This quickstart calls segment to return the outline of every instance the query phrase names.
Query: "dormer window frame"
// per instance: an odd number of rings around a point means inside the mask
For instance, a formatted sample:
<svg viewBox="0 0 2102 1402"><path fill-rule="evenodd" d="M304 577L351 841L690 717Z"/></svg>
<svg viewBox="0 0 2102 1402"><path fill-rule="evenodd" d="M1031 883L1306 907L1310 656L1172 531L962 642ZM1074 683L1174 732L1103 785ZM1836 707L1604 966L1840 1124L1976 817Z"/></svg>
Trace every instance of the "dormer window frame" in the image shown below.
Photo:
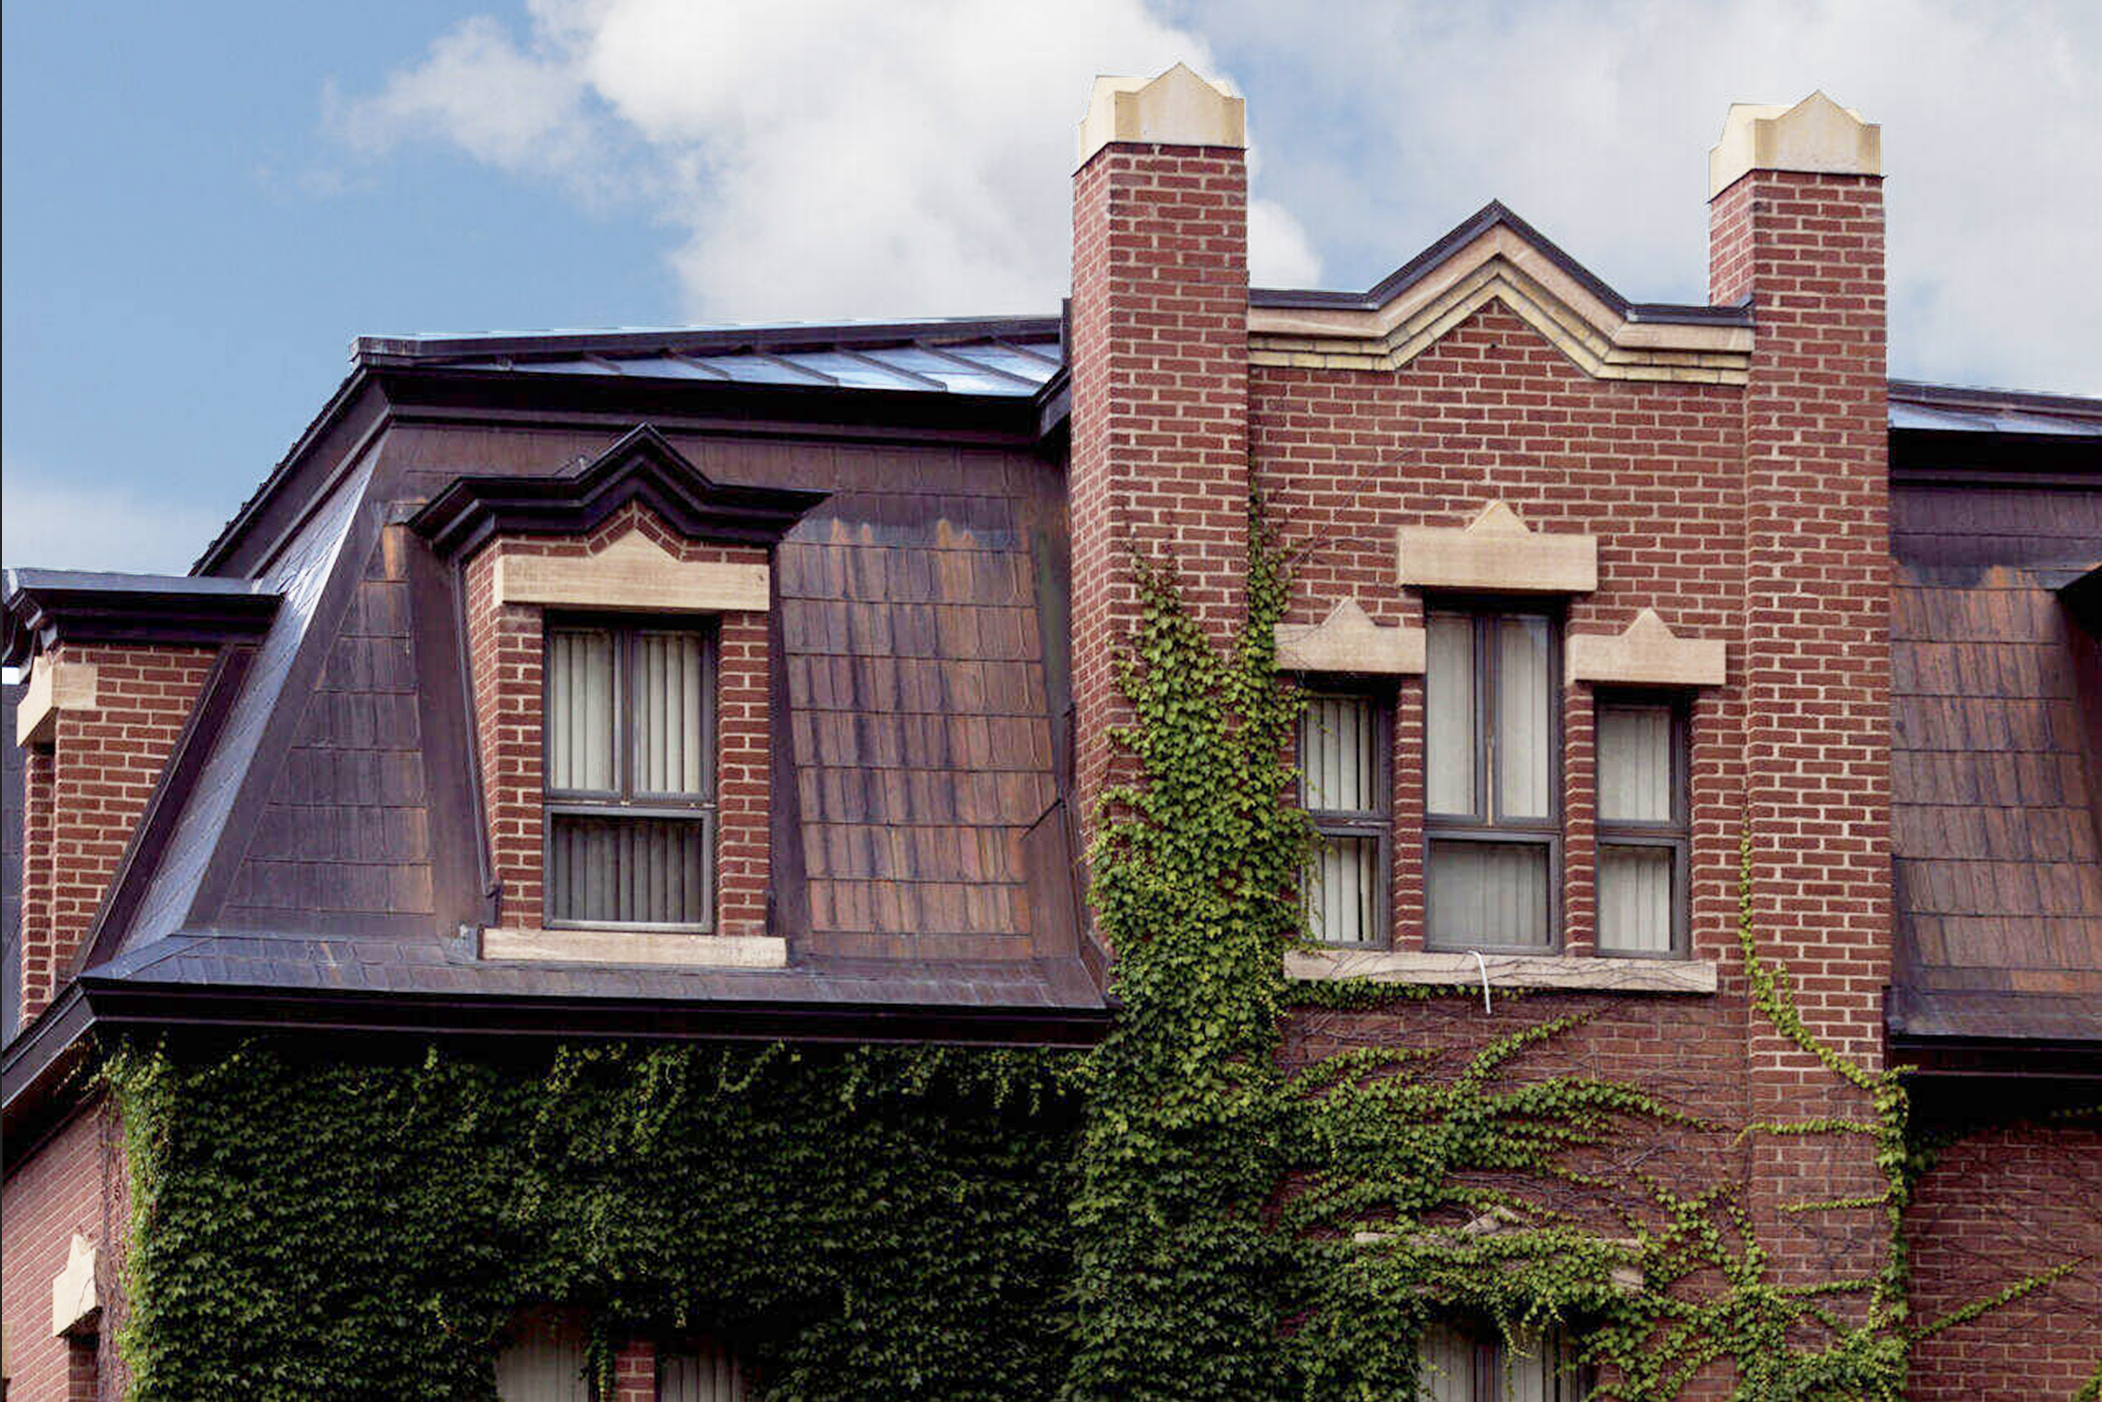
<svg viewBox="0 0 2102 1402"><path fill-rule="evenodd" d="M544 786L542 928L694 934L712 934L718 926L719 836L717 701L719 690L720 634L717 616L646 613L612 614L549 609L543 613L542 737ZM702 884L697 921L628 920L558 914L557 863L558 819L600 822L696 823L701 827ZM699 783L697 791L644 790L636 776L641 756L637 720L641 699L641 639L650 634L690 634L699 641L700 704L694 741L698 754ZM610 703L612 788L558 788L553 781L555 646L557 636L602 632L609 638L613 659Z"/></svg>

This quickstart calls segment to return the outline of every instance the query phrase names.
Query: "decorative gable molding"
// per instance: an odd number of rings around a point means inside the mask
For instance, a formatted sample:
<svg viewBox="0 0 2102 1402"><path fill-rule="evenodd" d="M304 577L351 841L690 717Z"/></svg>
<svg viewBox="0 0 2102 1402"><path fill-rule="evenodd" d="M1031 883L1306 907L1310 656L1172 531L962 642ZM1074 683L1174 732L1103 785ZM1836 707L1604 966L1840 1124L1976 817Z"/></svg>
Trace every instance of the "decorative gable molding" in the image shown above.
<svg viewBox="0 0 2102 1402"><path fill-rule="evenodd" d="M493 589L497 604L531 604L619 611L703 613L768 611L770 596L770 570L765 564L680 560L636 526L593 555L581 557L502 553L494 562Z"/></svg>
<svg viewBox="0 0 2102 1402"><path fill-rule="evenodd" d="M1683 639L1676 636L1653 609L1644 607L1622 633L1616 636L1577 634L1567 638L1567 672L1569 681L1671 687L1708 687L1724 685L1726 675L1726 644L1721 640Z"/></svg>
<svg viewBox="0 0 2102 1402"><path fill-rule="evenodd" d="M712 481L650 425L642 423L598 457L574 472L544 476L463 476L456 479L414 515L408 524L445 558L465 557L497 535L585 537L632 502L647 507L679 536L695 542L772 546L828 494L796 489L721 485Z"/></svg>
<svg viewBox="0 0 2102 1402"><path fill-rule="evenodd" d="M1278 668L1309 673L1344 673L1385 675L1420 674L1425 670L1426 635L1422 627L1382 626L1369 617L1353 598L1338 602L1320 625L1278 625L1275 630Z"/></svg>
<svg viewBox="0 0 2102 1402"><path fill-rule="evenodd" d="M1251 303L1248 326L1253 366L1396 371L1491 302L1501 303L1555 346L1586 374L1602 379L1729 384L1747 384L1753 332L1737 308L1645 308L1628 303L1502 207L1493 204L1359 301L1338 305L1282 304L1277 297Z"/></svg>
<svg viewBox="0 0 2102 1402"><path fill-rule="evenodd" d="M1592 536L1535 533L1501 500L1491 502L1464 528L1404 526L1398 530L1398 574L1403 586L1515 594L1568 594L1593 592L1597 586L1597 540Z"/></svg>

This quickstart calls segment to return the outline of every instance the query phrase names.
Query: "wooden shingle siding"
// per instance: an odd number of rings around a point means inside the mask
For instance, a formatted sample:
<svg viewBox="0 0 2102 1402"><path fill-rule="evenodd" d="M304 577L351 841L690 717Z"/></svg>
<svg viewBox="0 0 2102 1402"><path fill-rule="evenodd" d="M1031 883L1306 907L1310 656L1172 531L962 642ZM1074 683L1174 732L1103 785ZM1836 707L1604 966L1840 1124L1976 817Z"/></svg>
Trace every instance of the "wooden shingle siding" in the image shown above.
<svg viewBox="0 0 2102 1402"><path fill-rule="evenodd" d="M1893 498L1893 546L1898 562L1893 594L1893 839L1899 909L1896 1026L1923 1035L2102 1037L2102 845L2098 845L2095 767L2088 731L2101 700L2080 678L2080 648L2094 645L2055 592L2068 567L2102 556L2102 493L2068 489L1905 486Z"/></svg>

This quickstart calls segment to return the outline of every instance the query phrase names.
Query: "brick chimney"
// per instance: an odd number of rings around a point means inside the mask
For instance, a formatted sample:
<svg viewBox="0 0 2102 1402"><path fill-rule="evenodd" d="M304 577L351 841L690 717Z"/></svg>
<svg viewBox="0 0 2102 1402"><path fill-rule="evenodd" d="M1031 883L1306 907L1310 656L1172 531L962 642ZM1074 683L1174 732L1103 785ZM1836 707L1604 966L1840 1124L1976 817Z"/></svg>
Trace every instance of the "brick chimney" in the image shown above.
<svg viewBox="0 0 2102 1402"><path fill-rule="evenodd" d="M1753 918L1761 952L1788 965L1809 1031L1870 1067L1882 1064L1882 993L1890 977L1889 584L1885 266L1879 129L1817 92L1792 107L1733 106L1711 158L1711 301L1750 301L1756 329L1744 405L1748 571L1745 627L1747 804L1753 863ZM1762 1139L1756 1149L1754 1215L1767 1241L1824 1231L1778 1210L1788 1199L1836 1197L1881 1190L1864 1146ZM1823 1099L1838 1083L1808 1057L1755 1019L1748 1049L1750 1116L1757 1121L1860 1114L1858 1098ZM1855 1244L1829 1241L1784 1251L1780 1259L1811 1260Z"/></svg>
<svg viewBox="0 0 2102 1402"><path fill-rule="evenodd" d="M1198 617L1222 639L1243 614L1247 499L1247 194L1243 103L1180 64L1151 80L1098 77L1080 133L1075 184L1070 360L1072 405L1069 493L1073 558L1072 637L1079 807L1084 823L1110 772L1106 731L1122 715L1111 660L1137 620L1132 555L1173 563Z"/></svg>

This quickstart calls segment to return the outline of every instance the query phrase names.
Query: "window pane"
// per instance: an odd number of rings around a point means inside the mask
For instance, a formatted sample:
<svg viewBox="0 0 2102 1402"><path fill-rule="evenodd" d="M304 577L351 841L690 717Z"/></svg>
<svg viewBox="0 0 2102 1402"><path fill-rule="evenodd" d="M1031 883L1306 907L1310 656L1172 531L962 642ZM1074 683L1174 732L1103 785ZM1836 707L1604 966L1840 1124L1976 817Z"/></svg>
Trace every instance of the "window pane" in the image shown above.
<svg viewBox="0 0 2102 1402"><path fill-rule="evenodd" d="M1668 953L1672 950L1673 877L1675 854L1671 848L1658 846L1600 846L1597 877L1598 941L1601 950L1619 950L1649 953Z"/></svg>
<svg viewBox="0 0 2102 1402"><path fill-rule="evenodd" d="M1600 821L1670 822L1673 818L1672 719L1670 708L1661 706L1601 706L1598 713L1598 801Z"/></svg>
<svg viewBox="0 0 2102 1402"><path fill-rule="evenodd" d="M1428 939L1443 946L1464 948L1479 945L1534 946L1545 948L1549 943L1549 850L1545 845L1464 841L1434 841L1430 843L1427 881Z"/></svg>
<svg viewBox="0 0 2102 1402"><path fill-rule="evenodd" d="M565 1311L535 1311L522 1318L512 1331L512 1340L498 1355L495 1366L496 1392L502 1402L590 1402L592 1391L585 1374L585 1336L580 1319Z"/></svg>
<svg viewBox="0 0 2102 1402"><path fill-rule="evenodd" d="M1310 933L1316 941L1341 944L1368 944L1382 942L1377 923L1380 872L1379 843L1375 838L1324 837L1307 874L1307 914Z"/></svg>
<svg viewBox="0 0 2102 1402"><path fill-rule="evenodd" d="M1310 811L1347 812L1374 812L1380 808L1379 769L1380 750L1376 707L1369 697L1313 696L1303 716L1303 804Z"/></svg>
<svg viewBox="0 0 2102 1402"><path fill-rule="evenodd" d="M1552 812L1549 785L1551 769L1550 627L1547 619L1538 617L1508 617L1497 620L1498 656L1497 751L1500 818L1545 818Z"/></svg>
<svg viewBox="0 0 2102 1402"><path fill-rule="evenodd" d="M637 635L635 738L638 793L697 795L704 793L705 759L703 743L704 688L702 638L691 632L644 632Z"/></svg>
<svg viewBox="0 0 2102 1402"><path fill-rule="evenodd" d="M751 1379L735 1356L719 1345L705 1342L695 1353L661 1355L658 1366L657 1398L662 1402L746 1402L752 1395Z"/></svg>
<svg viewBox="0 0 2102 1402"><path fill-rule="evenodd" d="M550 918L568 922L706 925L710 916L706 825L703 821L551 815L550 824L547 907Z"/></svg>
<svg viewBox="0 0 2102 1402"><path fill-rule="evenodd" d="M1574 1346L1559 1330L1545 1334L1519 1329L1500 1350L1504 1374L1498 1395L1514 1402L1581 1402L1581 1375Z"/></svg>
<svg viewBox="0 0 2102 1402"><path fill-rule="evenodd" d="M546 717L547 783L552 790L610 791L615 788L615 650L612 637L604 631L560 629L549 632Z"/></svg>
<svg viewBox="0 0 2102 1402"><path fill-rule="evenodd" d="M1474 1402L1474 1372L1475 1346L1471 1337L1447 1322L1435 1321L1426 1328L1419 1342L1419 1398L1426 1402Z"/></svg>
<svg viewBox="0 0 2102 1402"><path fill-rule="evenodd" d="M1476 816L1475 769L1477 748L1473 619L1465 615L1431 614L1427 622L1426 707L1426 806L1430 813Z"/></svg>

